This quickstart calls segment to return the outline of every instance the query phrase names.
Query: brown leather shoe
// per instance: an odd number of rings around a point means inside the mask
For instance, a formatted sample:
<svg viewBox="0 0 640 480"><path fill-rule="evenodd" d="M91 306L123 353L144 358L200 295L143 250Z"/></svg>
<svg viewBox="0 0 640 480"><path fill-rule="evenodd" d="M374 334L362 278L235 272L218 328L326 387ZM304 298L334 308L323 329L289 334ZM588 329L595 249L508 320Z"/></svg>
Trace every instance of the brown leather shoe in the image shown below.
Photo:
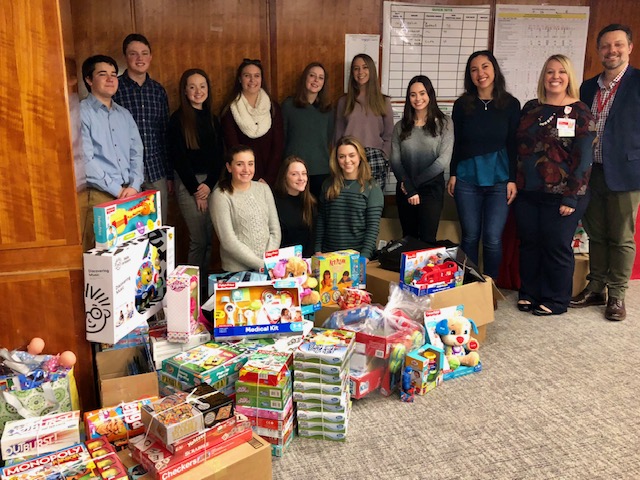
<svg viewBox="0 0 640 480"><path fill-rule="evenodd" d="M590 291L585 288L584 290L570 300L569 307L576 308L580 308L589 306L600 305L607 305L606 297L604 293L598 293Z"/></svg>
<svg viewBox="0 0 640 480"><path fill-rule="evenodd" d="M613 297L610 297L607 303L607 306L605 310L605 319L612 321L623 321L626 317L626 310L624 300Z"/></svg>

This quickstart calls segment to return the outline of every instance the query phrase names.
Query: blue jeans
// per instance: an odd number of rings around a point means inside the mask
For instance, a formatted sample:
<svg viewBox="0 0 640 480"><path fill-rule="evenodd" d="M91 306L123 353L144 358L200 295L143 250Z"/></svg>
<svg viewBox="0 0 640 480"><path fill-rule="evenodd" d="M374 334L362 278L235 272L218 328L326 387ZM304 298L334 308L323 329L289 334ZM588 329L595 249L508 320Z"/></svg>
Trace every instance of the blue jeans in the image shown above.
<svg viewBox="0 0 640 480"><path fill-rule="evenodd" d="M502 256L502 234L508 215L507 194L506 183L499 183L492 186L479 186L463 181L458 178L455 185L454 196L461 225L462 235L461 248L473 262L478 263L478 250L480 238L482 240L484 273L497 280Z"/></svg>

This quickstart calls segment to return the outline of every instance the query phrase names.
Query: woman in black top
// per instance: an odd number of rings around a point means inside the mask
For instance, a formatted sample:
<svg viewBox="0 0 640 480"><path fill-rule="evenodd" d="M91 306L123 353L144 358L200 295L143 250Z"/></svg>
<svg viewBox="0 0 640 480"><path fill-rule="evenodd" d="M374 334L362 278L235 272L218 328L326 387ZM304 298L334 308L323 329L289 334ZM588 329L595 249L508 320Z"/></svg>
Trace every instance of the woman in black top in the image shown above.
<svg viewBox="0 0 640 480"><path fill-rule="evenodd" d="M212 112L212 104L210 96L210 81L208 75L201 69L189 69L183 73L180 82L180 106L171 116L168 131L168 145L170 157L176 172L176 193L179 207L189 231L190 239L188 263L200 267L201 291L206 292L208 268L211 252L211 242L213 234L213 228L208 210L208 198L215 185L224 164L222 134L218 120Z"/></svg>
<svg viewBox="0 0 640 480"><path fill-rule="evenodd" d="M314 225L316 209L316 201L310 191L306 164L301 158L293 155L287 157L281 165L275 185L275 201L279 216L282 233L281 247L297 245L303 245L303 256L308 258L313 255L314 241Z"/></svg>

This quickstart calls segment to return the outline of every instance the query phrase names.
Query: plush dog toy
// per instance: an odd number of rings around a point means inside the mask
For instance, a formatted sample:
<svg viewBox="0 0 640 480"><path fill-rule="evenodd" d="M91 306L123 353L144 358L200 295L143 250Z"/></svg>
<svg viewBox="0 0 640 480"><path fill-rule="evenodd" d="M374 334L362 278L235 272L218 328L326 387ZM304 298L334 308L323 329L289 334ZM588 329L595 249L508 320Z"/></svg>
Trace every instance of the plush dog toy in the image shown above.
<svg viewBox="0 0 640 480"><path fill-rule="evenodd" d="M454 369L461 365L474 367L479 364L479 355L477 352L479 345L477 340L470 335L472 327L474 333L478 333L477 327L473 321L462 316L456 316L456 317L439 321L436 325L435 331L440 337L445 347L445 354L451 368Z"/></svg>

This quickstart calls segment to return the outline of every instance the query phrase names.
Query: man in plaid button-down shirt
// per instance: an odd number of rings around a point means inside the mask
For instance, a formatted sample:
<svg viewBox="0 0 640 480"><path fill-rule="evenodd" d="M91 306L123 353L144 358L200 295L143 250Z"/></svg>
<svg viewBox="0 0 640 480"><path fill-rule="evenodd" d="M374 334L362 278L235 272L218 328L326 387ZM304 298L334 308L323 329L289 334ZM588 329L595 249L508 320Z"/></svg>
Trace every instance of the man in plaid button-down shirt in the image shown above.
<svg viewBox="0 0 640 480"><path fill-rule="evenodd" d="M144 147L144 182L142 187L144 190L153 189L159 190L161 194L162 214L162 222L166 225L168 206L168 196L173 190L173 172L169 165L166 142L166 131L169 118L168 98L165 90L161 84L151 78L147 72L152 59L151 48L149 42L143 35L134 33L127 36L123 42L123 52L126 58L127 68L119 78L119 87L113 99L120 105L128 109L134 118L141 136Z"/></svg>

